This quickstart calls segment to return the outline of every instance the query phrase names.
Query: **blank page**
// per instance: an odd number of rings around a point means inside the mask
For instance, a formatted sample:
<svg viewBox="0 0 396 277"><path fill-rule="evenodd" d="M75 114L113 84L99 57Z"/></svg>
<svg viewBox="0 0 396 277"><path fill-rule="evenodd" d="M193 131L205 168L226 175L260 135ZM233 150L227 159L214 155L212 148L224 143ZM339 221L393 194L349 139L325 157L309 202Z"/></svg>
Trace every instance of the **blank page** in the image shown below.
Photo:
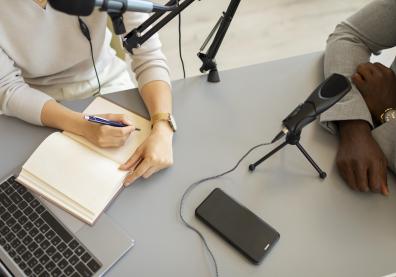
<svg viewBox="0 0 396 277"><path fill-rule="evenodd" d="M68 212L81 219L88 223L92 224L98 215L93 213L82 206L78 203L67 197L63 194L46 183L39 178L33 175L29 172L23 169L22 170L17 179L20 182L36 193L52 202Z"/></svg>
<svg viewBox="0 0 396 277"><path fill-rule="evenodd" d="M48 137L37 149L25 164L23 168L31 174L39 178L45 183L50 185L56 190L78 203L90 211L95 214L102 212L110 200L122 185L126 172L118 170L119 165L111 160L107 159L81 144L77 143L72 139L58 132L56 132Z"/></svg>
<svg viewBox="0 0 396 277"><path fill-rule="evenodd" d="M130 136L124 145L118 148L101 148L91 143L83 137L66 132L63 132L67 135L106 157L111 159L117 163L122 164L127 161L138 147L149 135L151 131L151 123L146 119L115 104L107 100L100 97L98 97L84 110L84 114L88 115L113 114L123 114L138 128L142 131L134 131Z"/></svg>

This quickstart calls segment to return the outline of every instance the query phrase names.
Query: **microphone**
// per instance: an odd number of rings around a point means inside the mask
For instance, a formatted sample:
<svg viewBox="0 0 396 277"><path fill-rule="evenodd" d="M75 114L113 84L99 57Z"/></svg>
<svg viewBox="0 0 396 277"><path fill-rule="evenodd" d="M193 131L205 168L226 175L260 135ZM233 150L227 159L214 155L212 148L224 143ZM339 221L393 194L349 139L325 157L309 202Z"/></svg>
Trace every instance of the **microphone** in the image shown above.
<svg viewBox="0 0 396 277"><path fill-rule="evenodd" d="M304 127L313 121L322 113L331 107L347 94L351 89L350 81L344 76L339 74L333 74L319 85L305 101L297 107L282 121L283 125L283 129L272 141L272 143L278 140L289 133L298 134L302 129Z"/></svg>
<svg viewBox="0 0 396 277"><path fill-rule="evenodd" d="M149 13L159 11L165 12L174 10L178 5L169 6L156 4L148 1L138 0L48 0L49 4L55 9L70 15L81 16L86 16L90 15L93 11L95 7L99 7L100 11L106 11L109 13L123 13L126 11L134 11L138 12Z"/></svg>

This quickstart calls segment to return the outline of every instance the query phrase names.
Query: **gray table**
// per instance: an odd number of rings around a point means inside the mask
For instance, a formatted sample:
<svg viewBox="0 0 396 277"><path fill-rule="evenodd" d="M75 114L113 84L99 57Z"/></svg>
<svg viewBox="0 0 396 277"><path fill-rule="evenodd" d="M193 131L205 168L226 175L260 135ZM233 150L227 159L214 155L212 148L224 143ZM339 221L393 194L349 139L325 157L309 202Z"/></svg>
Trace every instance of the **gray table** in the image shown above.
<svg viewBox="0 0 396 277"><path fill-rule="evenodd" d="M321 181L311 166L295 147L288 146L250 174L247 169L249 163L255 161L272 148L262 148L252 153L237 171L226 177L203 184L190 195L184 211L188 219L204 233L217 259L221 276L332 276L351 276L368 277L381 276L396 271L396 195L393 176L389 176L391 196L387 198L377 195L356 193L347 188L337 173L335 162L337 139L321 129L316 122L304 130L301 142L328 174L328 179ZM196 77L174 82L174 110L180 129L174 140L175 165L147 180L142 180L125 190L108 210L108 214L136 240L136 245L110 272L108 276L212 276L213 267L201 242L196 235L181 224L178 215L179 201L184 190L193 181L227 170L253 145L270 140L279 131L280 121L323 80L321 53L307 55L221 72L222 83L208 84L205 77ZM260 266L254 266L194 217L194 210L214 187L220 187L275 227L281 234L280 240ZM0 177L4 176L28 157L50 130L34 127L3 116L0 120ZM146 113L136 91L108 96L122 105L130 103L129 107L140 112ZM77 110L81 110L89 101L70 104Z"/></svg>

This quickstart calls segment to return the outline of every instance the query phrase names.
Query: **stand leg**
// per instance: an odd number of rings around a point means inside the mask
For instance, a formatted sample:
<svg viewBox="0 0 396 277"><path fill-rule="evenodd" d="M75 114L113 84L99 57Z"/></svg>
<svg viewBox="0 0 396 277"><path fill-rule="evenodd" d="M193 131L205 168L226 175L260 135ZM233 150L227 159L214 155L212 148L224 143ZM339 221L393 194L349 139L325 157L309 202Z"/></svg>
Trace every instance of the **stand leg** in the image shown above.
<svg viewBox="0 0 396 277"><path fill-rule="evenodd" d="M281 149L289 143L285 141L285 142L280 145L274 149L262 158L253 164L251 164L249 165L249 169L250 171L254 171L256 167Z"/></svg>
<svg viewBox="0 0 396 277"><path fill-rule="evenodd" d="M318 172L321 179L325 179L327 176L326 172L322 171L321 169L310 156L305 150L299 142L297 142L296 145L298 148L306 158L316 170Z"/></svg>

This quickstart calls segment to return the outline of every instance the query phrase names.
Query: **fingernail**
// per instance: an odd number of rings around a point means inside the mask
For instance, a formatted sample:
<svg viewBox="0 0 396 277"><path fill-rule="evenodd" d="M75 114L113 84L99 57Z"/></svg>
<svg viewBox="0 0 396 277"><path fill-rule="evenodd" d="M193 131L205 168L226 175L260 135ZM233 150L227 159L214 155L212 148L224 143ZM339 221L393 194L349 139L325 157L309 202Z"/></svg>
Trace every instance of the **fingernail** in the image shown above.
<svg viewBox="0 0 396 277"><path fill-rule="evenodd" d="M385 186L381 186L381 190L383 195L386 196L390 195L389 194L389 189Z"/></svg>

